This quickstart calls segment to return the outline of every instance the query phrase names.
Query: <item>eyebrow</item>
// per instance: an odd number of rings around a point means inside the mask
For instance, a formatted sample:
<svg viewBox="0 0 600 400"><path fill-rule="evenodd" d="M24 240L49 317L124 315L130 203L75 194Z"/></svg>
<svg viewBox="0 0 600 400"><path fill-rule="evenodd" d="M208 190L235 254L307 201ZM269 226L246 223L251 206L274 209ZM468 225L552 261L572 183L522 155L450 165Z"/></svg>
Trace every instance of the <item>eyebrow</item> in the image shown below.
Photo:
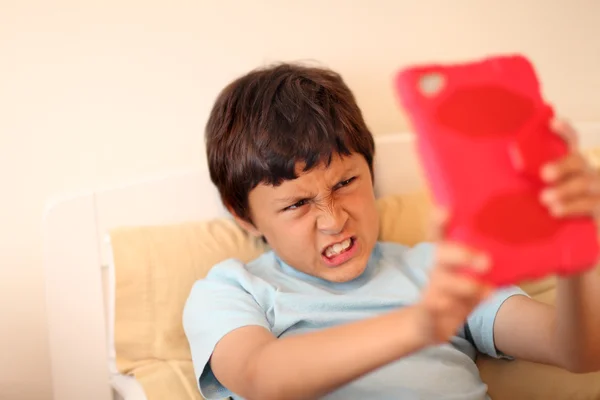
<svg viewBox="0 0 600 400"><path fill-rule="evenodd" d="M291 205L296 203L304 199L310 199L316 197L315 195L307 193L303 194L300 194L276 199L272 202L278 205Z"/></svg>
<svg viewBox="0 0 600 400"><path fill-rule="evenodd" d="M303 193L295 195L279 198L274 200L273 203L277 205L291 205L296 203L304 199L312 199L316 197L316 195L309 193ZM352 165L347 168L343 170L338 179L340 181L347 179L358 174L358 166ZM330 189L333 189L337 183L330 187Z"/></svg>

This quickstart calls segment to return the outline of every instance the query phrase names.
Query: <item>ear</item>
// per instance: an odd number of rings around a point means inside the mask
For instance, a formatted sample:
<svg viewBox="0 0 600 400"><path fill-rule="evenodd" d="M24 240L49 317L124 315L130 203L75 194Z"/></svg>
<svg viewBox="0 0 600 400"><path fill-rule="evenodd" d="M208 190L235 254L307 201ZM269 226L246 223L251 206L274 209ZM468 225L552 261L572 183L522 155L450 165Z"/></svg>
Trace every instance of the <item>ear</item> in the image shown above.
<svg viewBox="0 0 600 400"><path fill-rule="evenodd" d="M261 237L263 236L261 232L257 229L255 225L251 222L238 216L234 211L234 210L229 207L228 208L228 209L230 213L234 218L237 224L239 225L251 235L257 237Z"/></svg>

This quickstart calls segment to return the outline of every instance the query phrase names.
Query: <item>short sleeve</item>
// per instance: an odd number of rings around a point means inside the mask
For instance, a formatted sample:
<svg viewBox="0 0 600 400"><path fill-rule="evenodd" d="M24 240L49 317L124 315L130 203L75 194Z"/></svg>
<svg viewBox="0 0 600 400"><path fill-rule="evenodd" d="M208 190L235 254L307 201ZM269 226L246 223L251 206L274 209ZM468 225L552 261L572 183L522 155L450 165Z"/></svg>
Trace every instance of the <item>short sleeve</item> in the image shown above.
<svg viewBox="0 0 600 400"><path fill-rule="evenodd" d="M526 292L515 286L508 286L497 290L485 301L478 306L471 314L468 318L466 327L470 332L473 343L479 352L495 358L512 358L499 352L495 345L493 330L496 316L503 303L509 298L516 295L522 295L527 296Z"/></svg>
<svg viewBox="0 0 600 400"><path fill-rule="evenodd" d="M237 261L229 260L214 267L205 279L200 280L195 283L185 304L183 315L183 326L190 348L199 390L206 399L219 399L233 395L215 377L210 367L209 360L217 343L227 334L240 327L256 325L271 330L270 325L263 310L259 305L251 293L252 285L252 277L246 270L244 265Z"/></svg>

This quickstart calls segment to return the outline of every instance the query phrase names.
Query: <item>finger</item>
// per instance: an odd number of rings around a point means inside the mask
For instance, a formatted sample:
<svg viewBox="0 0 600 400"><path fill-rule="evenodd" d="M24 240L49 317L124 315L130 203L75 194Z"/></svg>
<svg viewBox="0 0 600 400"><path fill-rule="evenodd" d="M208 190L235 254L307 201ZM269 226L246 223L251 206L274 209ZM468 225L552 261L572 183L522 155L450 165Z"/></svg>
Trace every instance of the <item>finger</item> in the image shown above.
<svg viewBox="0 0 600 400"><path fill-rule="evenodd" d="M481 301L484 301L494 293L495 289L494 287L489 285L485 285L482 289L481 294Z"/></svg>
<svg viewBox="0 0 600 400"><path fill-rule="evenodd" d="M589 196L576 199L571 201L552 204L549 209L550 213L556 217L568 217L591 216L596 216L600 215L600 197L596 195L597 196Z"/></svg>
<svg viewBox="0 0 600 400"><path fill-rule="evenodd" d="M581 174L579 175L567 180L563 183L556 186L548 188L542 191L540 195L540 200L545 204L549 206L557 203L562 202L579 197L588 195L597 194L600 192L600 181L589 174Z"/></svg>
<svg viewBox="0 0 600 400"><path fill-rule="evenodd" d="M463 301L467 300L473 305L480 302L484 298L485 298L492 292L493 288L488 284L478 279L461 274L457 274L447 271L442 271L437 278L437 289L452 298L459 299Z"/></svg>
<svg viewBox="0 0 600 400"><path fill-rule="evenodd" d="M438 290L438 291L435 297L431 297L426 300L428 309L434 312L438 319L445 316L455 319L459 316L463 317L468 315L474 307L474 301L471 299L465 299L454 297L448 294L444 294Z"/></svg>
<svg viewBox="0 0 600 400"><path fill-rule="evenodd" d="M446 294L448 298L457 299L471 303L473 302L478 303L484 293L487 293L487 286L484 284L472 278L457 274L447 274L442 277L438 275L438 290Z"/></svg>
<svg viewBox="0 0 600 400"><path fill-rule="evenodd" d="M554 183L560 181L573 174L578 173L585 172L587 173L590 169L587 163L581 154L574 152L576 153L571 153L565 157L557 161L544 165L541 171L541 178L547 183Z"/></svg>
<svg viewBox="0 0 600 400"><path fill-rule="evenodd" d="M552 120L550 126L552 130L562 138L563 138L568 145L570 149L574 149L578 147L578 135L576 131L567 121L556 118Z"/></svg>
<svg viewBox="0 0 600 400"><path fill-rule="evenodd" d="M440 241L445 237L448 219L449 219L449 213L444 209L439 207L435 207L431 213L430 219L429 234L433 241Z"/></svg>
<svg viewBox="0 0 600 400"><path fill-rule="evenodd" d="M475 251L457 243L444 242L438 246L436 255L438 265L447 268L468 268L480 273L485 271L489 268L490 262L489 257L485 254L481 252Z"/></svg>

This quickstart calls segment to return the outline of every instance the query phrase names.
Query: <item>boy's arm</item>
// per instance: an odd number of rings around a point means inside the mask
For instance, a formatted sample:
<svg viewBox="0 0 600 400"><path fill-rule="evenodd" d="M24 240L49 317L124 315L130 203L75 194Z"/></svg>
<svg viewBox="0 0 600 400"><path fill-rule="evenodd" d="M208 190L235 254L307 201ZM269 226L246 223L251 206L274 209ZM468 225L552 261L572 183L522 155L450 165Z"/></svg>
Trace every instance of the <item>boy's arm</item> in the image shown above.
<svg viewBox="0 0 600 400"><path fill-rule="evenodd" d="M494 326L494 335L496 347L501 352L520 359L559 366L573 372L588 372L600 370L600 276L595 270L584 274L567 278L559 278L557 284L557 293L555 307L521 296L514 296L506 300L498 312Z"/></svg>
<svg viewBox="0 0 600 400"><path fill-rule="evenodd" d="M305 399L318 398L381 366L385 365L424 347L430 340L424 336L425 314L415 305L375 318L306 334L277 339L265 328L254 326L242 327L226 335L216 346L210 361L213 372L219 381L231 391L249 399Z"/></svg>
<svg viewBox="0 0 600 400"><path fill-rule="evenodd" d="M595 269L582 275L559 279L557 290L558 297L556 306L557 318L557 336L567 355L570 369L576 372L590 372L600 370L600 273Z"/></svg>

